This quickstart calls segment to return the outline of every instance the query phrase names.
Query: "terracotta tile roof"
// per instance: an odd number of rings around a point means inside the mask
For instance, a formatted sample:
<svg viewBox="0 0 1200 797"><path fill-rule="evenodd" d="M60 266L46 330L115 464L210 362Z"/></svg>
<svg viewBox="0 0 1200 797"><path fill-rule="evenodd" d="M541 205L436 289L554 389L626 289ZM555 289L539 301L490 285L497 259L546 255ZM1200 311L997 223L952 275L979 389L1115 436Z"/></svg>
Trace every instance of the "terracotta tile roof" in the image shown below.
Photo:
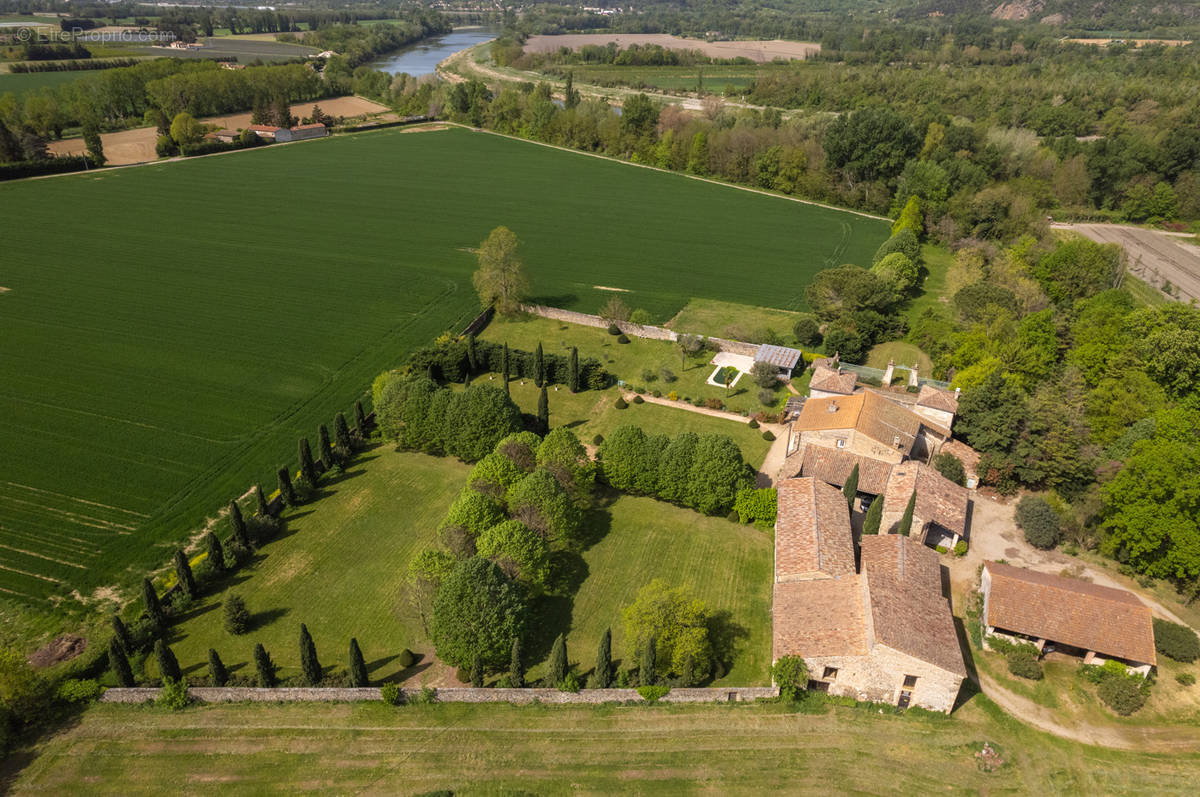
<svg viewBox="0 0 1200 797"><path fill-rule="evenodd" d="M948 453L953 455L959 459L968 473L977 473L977 469L981 458L980 454L962 441L952 439L944 443L940 449L940 453Z"/></svg>
<svg viewBox="0 0 1200 797"><path fill-rule="evenodd" d="M850 371L844 371L823 364L815 367L813 375L810 381L810 389L815 389L831 393L839 393L845 395L853 394L858 375Z"/></svg>
<svg viewBox="0 0 1200 797"><path fill-rule="evenodd" d="M855 573L855 555L847 501L838 489L810 477L783 480L778 486L778 505L775 546L775 581L836 577Z"/></svg>
<svg viewBox="0 0 1200 797"><path fill-rule="evenodd" d="M852 428L878 442L901 451L906 456L910 455L923 424L947 437L950 431L929 422L914 412L873 392L868 391L855 395L808 399L796 423L796 431L814 431Z"/></svg>
<svg viewBox="0 0 1200 797"><path fill-rule="evenodd" d="M958 396L954 391L941 390L927 384L921 387L918 393L916 405L928 407L953 413L957 413Z"/></svg>
<svg viewBox="0 0 1200 797"><path fill-rule="evenodd" d="M844 449L839 449L810 443L804 447L800 474L807 477L812 477L841 488L849 477L856 463L859 467L859 477L858 488L860 492L876 495L883 494L893 467L891 463L856 454Z"/></svg>
<svg viewBox="0 0 1200 797"><path fill-rule="evenodd" d="M1151 612L1136 596L1127 591L993 562L985 562L991 577L991 584L987 599L987 624L991 626L1076 647L1106 656L1156 665L1156 659Z"/></svg>
<svg viewBox="0 0 1200 797"><path fill-rule="evenodd" d="M250 126L249 129L257 133L276 133L285 128L277 127L279 126L255 124Z"/></svg>
<svg viewBox="0 0 1200 797"><path fill-rule="evenodd" d="M862 410L865 393L842 397L808 398L796 422L796 431L815 430L844 429L855 428Z"/></svg>
<svg viewBox="0 0 1200 797"><path fill-rule="evenodd" d="M942 596L940 564L936 553L913 539L897 535L868 535L862 539L862 569L867 585L874 636L877 642L963 677L967 674L948 601Z"/></svg>
<svg viewBox="0 0 1200 797"><path fill-rule="evenodd" d="M774 584L773 615L773 657L778 658L785 655L814 656L866 656L868 649L863 611L862 582L856 574L839 578Z"/></svg>
<svg viewBox="0 0 1200 797"><path fill-rule="evenodd" d="M884 495L883 514L903 513L914 489L918 492L914 508L914 517L926 522L932 522L960 536L965 532L969 495L967 489L948 480L931 467L918 462L908 461L893 467Z"/></svg>

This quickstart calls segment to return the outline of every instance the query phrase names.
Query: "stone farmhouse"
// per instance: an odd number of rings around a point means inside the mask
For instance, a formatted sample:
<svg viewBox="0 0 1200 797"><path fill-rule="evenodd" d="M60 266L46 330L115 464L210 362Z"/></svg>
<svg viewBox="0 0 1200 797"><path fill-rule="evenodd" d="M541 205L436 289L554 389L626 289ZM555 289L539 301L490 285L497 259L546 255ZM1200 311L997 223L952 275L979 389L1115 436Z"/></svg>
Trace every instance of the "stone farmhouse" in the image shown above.
<svg viewBox="0 0 1200 797"><path fill-rule="evenodd" d="M892 533L900 523L909 501L915 492L914 508L910 535L928 545L952 548L965 535L969 505L968 491L963 487L947 479L930 466L920 462L910 461L893 467L885 489L880 533Z"/></svg>
<svg viewBox="0 0 1200 797"><path fill-rule="evenodd" d="M1102 664L1107 660L1119 660L1131 671L1145 676L1157 665L1151 610L1131 592L994 562L985 562L980 587L984 602L982 620L985 631L985 645L989 637L999 637L1018 642L1031 642L1041 652L1058 652L1081 657L1086 664Z"/></svg>
<svg viewBox="0 0 1200 797"><path fill-rule="evenodd" d="M798 452L808 445L817 445L843 450L894 464L913 458L927 460L951 437L950 428L927 420L913 411L873 391L866 391L852 395L808 399L792 427L788 450L789 454Z"/></svg>
<svg viewBox="0 0 1200 797"><path fill-rule="evenodd" d="M953 707L966 672L949 605L942 591L942 576L937 554L910 538L897 535L865 537L857 553L845 498L837 489L815 478L792 478L779 483L775 549L775 575L773 609L773 660L788 655L803 656L810 672L810 689L906 707L913 705L948 713Z"/></svg>
<svg viewBox="0 0 1200 797"><path fill-rule="evenodd" d="M848 396L854 393L858 376L854 372L843 370L835 364L831 365L819 360L814 366L814 371L809 384L809 398L829 398L839 396Z"/></svg>

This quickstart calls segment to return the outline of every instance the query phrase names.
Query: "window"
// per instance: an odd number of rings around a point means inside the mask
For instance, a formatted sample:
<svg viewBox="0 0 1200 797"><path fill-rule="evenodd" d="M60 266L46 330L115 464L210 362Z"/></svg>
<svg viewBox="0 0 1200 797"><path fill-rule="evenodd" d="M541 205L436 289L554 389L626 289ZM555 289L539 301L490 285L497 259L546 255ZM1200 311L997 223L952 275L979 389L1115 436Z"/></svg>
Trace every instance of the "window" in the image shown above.
<svg viewBox="0 0 1200 797"><path fill-rule="evenodd" d="M906 689L910 689L915 687L918 679L918 677L914 675L904 675L903 687Z"/></svg>
<svg viewBox="0 0 1200 797"><path fill-rule="evenodd" d="M836 440L836 445L838 449L845 448L846 443L845 439L840 438Z"/></svg>
<svg viewBox="0 0 1200 797"><path fill-rule="evenodd" d="M825 667L824 669L822 678L825 680L836 680L838 672L838 668L832 667Z"/></svg>
<svg viewBox="0 0 1200 797"><path fill-rule="evenodd" d="M820 681L810 680L808 684L808 690L810 691L828 693L830 684L828 682Z"/></svg>

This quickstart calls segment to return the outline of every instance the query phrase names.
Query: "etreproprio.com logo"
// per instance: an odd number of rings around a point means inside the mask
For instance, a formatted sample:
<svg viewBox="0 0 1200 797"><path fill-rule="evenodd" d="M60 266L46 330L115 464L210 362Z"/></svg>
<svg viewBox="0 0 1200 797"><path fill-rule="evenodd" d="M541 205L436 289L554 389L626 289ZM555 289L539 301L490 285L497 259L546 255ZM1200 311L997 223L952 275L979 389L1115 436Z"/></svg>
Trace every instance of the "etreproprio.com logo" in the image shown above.
<svg viewBox="0 0 1200 797"><path fill-rule="evenodd" d="M87 39L108 42L144 42L148 41L169 42L177 39L176 34L168 31L131 30L99 31L77 28L67 31L56 30L52 31L40 31L29 28L21 28L7 38L22 43L35 43L39 44L72 43L82 37ZM0 40L6 38L0 34Z"/></svg>

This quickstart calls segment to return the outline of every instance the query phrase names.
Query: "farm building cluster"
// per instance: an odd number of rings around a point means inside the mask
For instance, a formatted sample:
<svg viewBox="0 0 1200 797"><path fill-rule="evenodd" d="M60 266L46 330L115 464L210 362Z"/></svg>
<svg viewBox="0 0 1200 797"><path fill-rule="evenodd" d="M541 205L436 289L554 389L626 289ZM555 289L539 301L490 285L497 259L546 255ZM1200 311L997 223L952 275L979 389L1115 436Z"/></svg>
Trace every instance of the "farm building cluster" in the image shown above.
<svg viewBox="0 0 1200 797"><path fill-rule="evenodd" d="M281 143L325 137L329 134L326 125L319 123L312 123L294 126L290 128L270 125L255 124L245 128L262 139ZM241 135L243 131L228 129L220 129L209 135L217 140L228 143L236 141Z"/></svg>

